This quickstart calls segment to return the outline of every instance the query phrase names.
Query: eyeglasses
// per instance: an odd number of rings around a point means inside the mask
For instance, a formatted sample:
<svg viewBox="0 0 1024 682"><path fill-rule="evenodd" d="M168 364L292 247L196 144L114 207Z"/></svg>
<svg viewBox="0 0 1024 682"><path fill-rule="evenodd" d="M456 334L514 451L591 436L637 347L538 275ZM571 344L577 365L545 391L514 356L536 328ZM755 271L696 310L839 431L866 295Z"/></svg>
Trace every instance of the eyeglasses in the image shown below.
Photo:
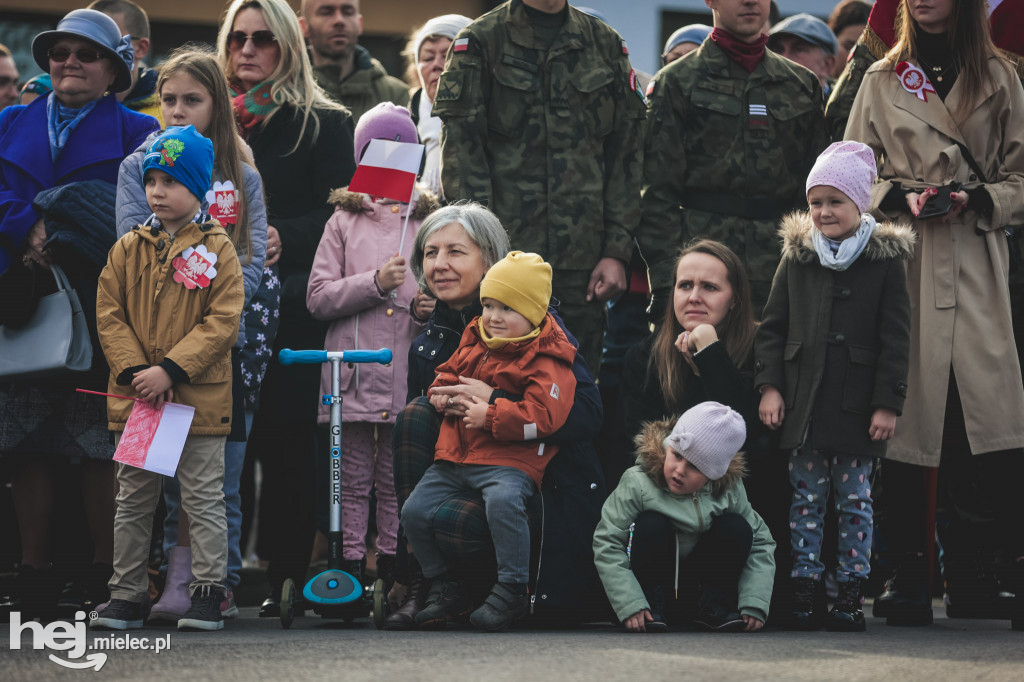
<svg viewBox="0 0 1024 682"><path fill-rule="evenodd" d="M66 47L55 47L49 49L47 53L50 60L57 63L62 63L68 60L73 52L80 63L92 63L97 61L105 55L98 50L90 48L80 48L76 51Z"/></svg>
<svg viewBox="0 0 1024 682"><path fill-rule="evenodd" d="M227 46L230 51L237 51L242 49L250 38L257 49L268 48L276 42L276 38L270 30L259 30L250 35L246 34L243 31L238 30L227 33Z"/></svg>

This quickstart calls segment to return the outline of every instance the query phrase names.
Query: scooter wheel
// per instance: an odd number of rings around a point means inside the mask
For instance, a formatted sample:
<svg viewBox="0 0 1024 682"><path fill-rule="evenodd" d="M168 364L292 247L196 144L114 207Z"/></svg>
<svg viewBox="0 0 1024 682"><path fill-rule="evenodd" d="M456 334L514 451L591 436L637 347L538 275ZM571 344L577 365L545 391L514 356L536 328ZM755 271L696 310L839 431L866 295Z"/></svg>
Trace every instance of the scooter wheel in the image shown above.
<svg viewBox="0 0 1024 682"><path fill-rule="evenodd" d="M295 613L296 587L293 579L289 578L283 582L280 603L280 617L282 628L286 629L290 628L293 622Z"/></svg>
<svg viewBox="0 0 1024 682"><path fill-rule="evenodd" d="M377 578L373 585L373 623L378 630L384 629L386 620L389 614L389 608L387 591L383 579Z"/></svg>

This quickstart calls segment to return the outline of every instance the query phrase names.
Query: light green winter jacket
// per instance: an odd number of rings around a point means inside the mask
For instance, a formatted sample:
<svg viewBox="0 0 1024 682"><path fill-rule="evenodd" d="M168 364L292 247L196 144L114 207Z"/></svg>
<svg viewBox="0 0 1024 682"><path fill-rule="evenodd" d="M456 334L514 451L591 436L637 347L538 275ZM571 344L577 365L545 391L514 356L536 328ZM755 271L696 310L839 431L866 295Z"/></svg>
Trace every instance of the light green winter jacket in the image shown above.
<svg viewBox="0 0 1024 682"><path fill-rule="evenodd" d="M738 603L741 613L766 621L772 594L775 569L774 554L775 542L762 519L750 506L742 480L744 472L743 454L736 455L723 478L706 484L699 492L687 495L672 494L667 490L663 475L664 451L662 443L676 421L672 419L647 424L637 438L638 451L637 464L627 470L603 506L601 519L596 529L593 543L596 567L616 616L622 621L639 611L650 608L640 585L632 572L627 554L630 526L642 511L655 511L671 519L676 532L679 559L686 558L694 548L701 533L709 528L714 518L728 512L740 514L753 529L753 545L739 580Z"/></svg>

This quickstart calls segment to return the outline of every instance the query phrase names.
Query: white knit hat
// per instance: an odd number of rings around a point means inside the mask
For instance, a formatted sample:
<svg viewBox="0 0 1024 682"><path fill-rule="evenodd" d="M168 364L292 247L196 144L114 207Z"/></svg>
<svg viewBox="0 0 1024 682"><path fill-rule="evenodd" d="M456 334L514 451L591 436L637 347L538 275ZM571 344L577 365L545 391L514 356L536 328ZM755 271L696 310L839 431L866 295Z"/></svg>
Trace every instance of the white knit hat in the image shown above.
<svg viewBox="0 0 1024 682"><path fill-rule="evenodd" d="M733 458L742 447L746 437L745 421L738 413L727 406L711 401L701 403L686 411L677 421L670 435L664 439L663 446L671 448L683 456L710 480L718 480L724 476Z"/></svg>

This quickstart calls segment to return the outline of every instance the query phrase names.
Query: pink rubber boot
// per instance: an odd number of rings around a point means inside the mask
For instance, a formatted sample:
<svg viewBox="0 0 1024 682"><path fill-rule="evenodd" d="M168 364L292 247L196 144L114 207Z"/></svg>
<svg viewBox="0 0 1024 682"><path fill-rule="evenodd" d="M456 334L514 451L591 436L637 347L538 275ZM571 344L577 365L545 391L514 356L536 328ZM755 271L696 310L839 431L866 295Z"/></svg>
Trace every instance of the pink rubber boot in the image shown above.
<svg viewBox="0 0 1024 682"><path fill-rule="evenodd" d="M178 620L183 617L191 605L189 586L194 579L191 569L191 552L190 547L175 546L171 549L168 561L168 570L164 590L159 600L152 608L147 622L177 624Z"/></svg>

